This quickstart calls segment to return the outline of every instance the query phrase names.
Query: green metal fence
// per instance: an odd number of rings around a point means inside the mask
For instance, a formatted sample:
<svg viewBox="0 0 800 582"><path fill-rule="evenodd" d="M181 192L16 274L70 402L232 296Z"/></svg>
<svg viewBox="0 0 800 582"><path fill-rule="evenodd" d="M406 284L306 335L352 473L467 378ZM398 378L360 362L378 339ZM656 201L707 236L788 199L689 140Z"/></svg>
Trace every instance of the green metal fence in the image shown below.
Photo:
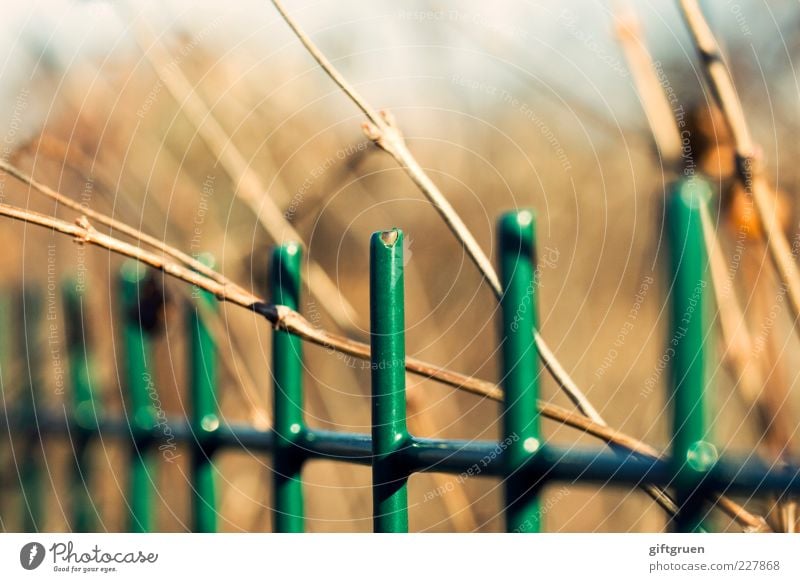
<svg viewBox="0 0 800 582"><path fill-rule="evenodd" d="M680 505L674 528L685 531L698 531L715 492L781 496L800 493L798 467L769 465L749 456L719 458L706 422L708 381L706 373L710 308L706 282L707 261L699 212L708 199L704 182L694 179L678 183L667 205L671 274L672 329L668 341L672 373L670 398L674 418L671 457L658 460L609 447L565 448L543 442L537 408L540 374L539 357L532 332L537 326L535 215L527 209L506 214L498 222L500 272L505 292L502 299L502 381L505 397L502 407L503 433L500 442L444 440L415 437L406 426L403 249L403 233L397 229L374 233L370 242L370 277L372 434L346 434L315 429L304 424L302 340L284 331L274 331L272 361L275 426L268 431L224 422L217 408L217 347L200 313L216 308L216 300L204 291L195 292L186 312L191 410L187 419L159 418L149 315L146 269L128 262L120 274L119 291L123 307L122 340L124 344L128 399L123 417L112 417L99 408L93 384L90 351L85 343L83 308L85 299L71 284L64 287L71 403L64 415L35 406L40 379L28 374L22 403L6 404L2 421L7 433L25 436L14 465L1 468L17 477L25 505L23 530L37 531L42 520L41 455L44 438L67 437L73 444L71 500L71 528L91 532L97 512L90 493L87 448L100 435L129 443L130 467L127 499L131 531L152 531L155 521L155 476L159 466L159 448L167 437L191 447L191 483L193 530L212 533L218 527L214 458L220 450L236 448L273 454L274 529L279 532L300 532L304 530L303 466L314 458L372 466L374 531L403 532L408 530L407 480L414 472L435 471L474 477L501 477L504 481L506 529L515 533L540 531L539 498L543 485L554 482L610 484L632 487L650 484L672 489ZM273 302L298 309L301 284L301 247L291 242L275 249L271 258L270 283ZM28 299L21 347L30 371L40 346L34 339L38 313Z"/></svg>

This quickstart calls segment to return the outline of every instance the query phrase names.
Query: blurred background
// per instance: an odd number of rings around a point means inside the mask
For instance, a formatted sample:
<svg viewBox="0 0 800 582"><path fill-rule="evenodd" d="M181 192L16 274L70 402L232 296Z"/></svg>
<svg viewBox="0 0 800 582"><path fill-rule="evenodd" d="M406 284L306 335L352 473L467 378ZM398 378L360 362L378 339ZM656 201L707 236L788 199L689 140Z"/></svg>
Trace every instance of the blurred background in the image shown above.
<svg viewBox="0 0 800 582"><path fill-rule="evenodd" d="M191 254L211 252L221 273L266 298L268 249L299 234L306 249L305 289L300 311L315 325L368 340L368 238L372 231L398 226L406 232L407 354L489 380L498 381L498 315L494 296L432 207L394 162L363 136L361 114L310 58L269 2L118 2L53 0L5 5L0 31L2 158L82 204L106 213ZM479 1L297 1L286 6L325 53L371 103L394 113L411 149L494 260L496 219L503 210L532 206L538 215L541 332L566 368L611 425L666 451L668 441L667 374L661 365L667 325L663 206L671 178L657 151L616 33L619 15L632 5L601 1L507 2L495 7ZM1 405L8 416L31 381L42 387L37 405L61 411L66 402L60 354L67 342L54 289L66 276L85 276L96 391L109 413L122 413L125 386L115 278L122 261L108 252L5 219L0 230L0 284L5 291ZM748 267L731 269L754 333L767 329L770 378L788 414L797 407L797 341L765 254L756 240L740 250L724 226L732 220L723 196L733 171L723 127L702 128L713 117L692 46L673 2L633 2L664 87L714 142L696 163L713 178L719 197L715 213L728 261L745 252ZM730 0L704 3L711 24L720 35L772 184L785 194L787 230L794 234L800 101L794 57L800 55L800 7L789 0ZM224 422L247 422L263 428L271 426L270 328L261 317L224 305L218 339L228 364L222 367L220 406ZM410 481L410 526L413 531L502 531L501 488L497 480L416 474ZM551 485L544 494L547 531L661 531L666 524L664 513L642 492L609 487ZM313 426L349 432L370 432L369 372L307 345L305 377L307 422ZM309 531L371 531L370 468L314 461L304 470ZM407 378L414 434L440 438L496 439L500 431L497 404L414 377ZM223 452L217 459L222 531L267 531L271 528L269 455ZM159 309L155 384L167 415L186 414L183 286L164 279L166 302ZM714 436L721 449L764 451L765 423L741 397L725 367L713 367ZM93 448L92 492L101 532L126 528L126 446L105 439ZM64 495L72 445L56 439L44 442L46 517L39 530L70 530ZM184 531L189 527L188 455L162 466L157 530ZM18 436L0 439L0 517L4 531L17 531L26 508L19 495L19 468L26 459ZM2 173L0 201L73 220L72 214ZM596 444L573 430L548 421L543 425L550 442ZM549 377L543 378L543 399L571 407ZM43 324L21 335L37 300ZM767 512L769 500L744 500L749 510ZM759 300L750 292L760 280Z"/></svg>

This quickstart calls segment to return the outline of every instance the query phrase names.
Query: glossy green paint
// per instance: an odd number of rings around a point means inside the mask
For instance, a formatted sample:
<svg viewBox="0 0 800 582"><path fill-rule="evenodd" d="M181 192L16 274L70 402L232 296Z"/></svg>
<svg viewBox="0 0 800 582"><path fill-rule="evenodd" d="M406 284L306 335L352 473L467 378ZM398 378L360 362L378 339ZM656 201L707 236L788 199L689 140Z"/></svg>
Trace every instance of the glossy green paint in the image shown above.
<svg viewBox="0 0 800 582"><path fill-rule="evenodd" d="M214 439L220 424L217 389L218 378L217 361L217 347L206 320L218 310L218 303L213 294L196 287L192 290L192 299L187 305L186 321L189 340L189 388L191 412L190 424L195 437L191 453L192 509L193 531L203 533L216 533L218 515L215 482L215 468L212 461L215 444ZM199 259L208 266L213 266L213 258L209 255L202 255Z"/></svg>
<svg viewBox="0 0 800 582"><path fill-rule="evenodd" d="M9 373L9 363L12 357L11 352L11 341L13 334L9 293L0 293L0 402L7 406L11 399L6 392L11 380ZM6 482L8 478L5 473L12 464L10 446L12 441L0 440L0 483ZM9 502L12 495L2 494L0 498L0 528L4 531L8 531L8 526L11 522L9 516L11 503Z"/></svg>
<svg viewBox="0 0 800 582"><path fill-rule="evenodd" d="M370 249L370 305L371 341L373 480L373 523L375 532L408 532L407 486L408 473L401 462L398 452L408 445L410 439L406 425L405 378L404 293L403 233L397 229L372 234Z"/></svg>
<svg viewBox="0 0 800 582"><path fill-rule="evenodd" d="M73 279L65 281L62 288L65 320L65 332L71 401L71 432L75 457L75 463L72 468L71 485L71 529L76 532L94 532L97 512L90 490L91 475L90 452L89 446L98 429L102 413L99 405L94 396L90 358L87 348L88 343L85 308L85 283Z"/></svg>
<svg viewBox="0 0 800 582"><path fill-rule="evenodd" d="M152 433L157 425L157 412L153 399L157 396L152 366L152 339L149 332L139 322L147 316L141 309L142 296L148 276L147 267L135 261L127 261L122 267L120 279L120 296L122 308L122 341L126 371L128 402L127 414L133 438L130 454L129 485L130 530L134 532L151 532L155 524L156 451L153 446Z"/></svg>
<svg viewBox="0 0 800 582"><path fill-rule="evenodd" d="M504 291L501 299L502 321L502 342L501 346L504 394L503 425L503 440L500 444L503 449L507 476L504 482L506 505L506 529L510 532L528 533L540 531L539 485L532 482L531 475L524 475L521 469L541 448L540 420L537 408L539 389L539 356L534 339L534 331L537 327L537 284L535 266L535 218L530 210L521 210L503 215L499 222L500 275Z"/></svg>
<svg viewBox="0 0 800 582"><path fill-rule="evenodd" d="M274 528L276 532L291 533L302 532L304 528L304 515L302 473L303 455L297 444L304 431L302 378L303 364L301 339L285 331L275 331L272 356L273 365L274 431L275 436L273 460L274 468L273 490L274 502ZM273 303L286 306L295 310L299 308L301 281L302 249L298 243L287 243L273 250L270 268L270 289Z"/></svg>
<svg viewBox="0 0 800 582"><path fill-rule="evenodd" d="M704 476L717 460L716 448L711 444L707 421L707 386L706 359L709 352L708 340L707 302L708 259L702 230L701 209L708 204L711 194L708 184L699 178L690 178L677 183L668 201L667 213L671 267L673 277L671 295L671 333L666 350L671 359L673 418L672 458L677 474L676 485L677 501L681 509L675 519L674 526L678 531L699 531L702 526L704 512L702 498L696 491Z"/></svg>
<svg viewBox="0 0 800 582"><path fill-rule="evenodd" d="M19 327L19 352L24 363L22 384L23 390L23 404L21 413L26 420L27 426L34 428L37 424L38 401L40 394L42 363L41 335L42 315L42 294L27 286L21 293L21 304ZM43 453L43 442L40 436L33 433L25 436L21 444L18 439L14 445L16 458L20 460L20 480L24 505L22 509L23 515L23 532L38 532L42 525L43 509L42 473Z"/></svg>

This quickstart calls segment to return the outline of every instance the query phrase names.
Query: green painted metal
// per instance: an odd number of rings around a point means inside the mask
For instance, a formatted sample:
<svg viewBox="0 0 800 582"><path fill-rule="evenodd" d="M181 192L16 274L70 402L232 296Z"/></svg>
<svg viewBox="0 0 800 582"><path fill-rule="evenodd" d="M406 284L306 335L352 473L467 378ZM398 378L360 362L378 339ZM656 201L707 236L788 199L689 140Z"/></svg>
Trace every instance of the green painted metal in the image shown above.
<svg viewBox="0 0 800 582"><path fill-rule="evenodd" d="M0 401L5 409L0 414L0 418L4 417L12 400L7 393L7 386L10 386L9 365L11 358L12 327L10 298L8 293L0 293ZM11 465L11 456L10 452L12 441L0 441L0 531L8 531L11 522L9 516L11 509L11 495L8 488L9 482L8 472L2 468Z"/></svg>
<svg viewBox="0 0 800 582"><path fill-rule="evenodd" d="M215 483L215 469L212 458L216 445L215 435L220 425L217 390L218 375L217 368L217 347L206 321L218 310L218 303L213 294L195 287L192 294L192 301L188 304L186 317L189 340L189 385L191 409L191 425L195 436L191 457L193 531L211 534L217 530L217 505ZM213 258L209 255L203 255L198 258L208 266L213 266Z"/></svg>
<svg viewBox="0 0 800 582"><path fill-rule="evenodd" d="M406 424L405 377L404 292L403 233L397 229L373 233L370 248L370 306L371 340L373 480L373 523L375 532L408 532L407 484L408 472L401 461L400 452L411 443Z"/></svg>
<svg viewBox="0 0 800 582"><path fill-rule="evenodd" d="M680 508L673 527L680 531L699 531L703 524L703 502L698 490L704 478L717 460L717 451L711 443L707 421L707 386L706 359L709 352L708 341L707 298L708 260L702 228L701 213L711 197L711 190L707 183L699 178L694 177L677 182L668 202L667 213L671 262L673 277L671 296L671 335L667 348L667 355L671 357L673 420L672 460L675 464L677 500Z"/></svg>
<svg viewBox="0 0 800 582"><path fill-rule="evenodd" d="M157 425L157 411L154 404L156 389L152 366L152 338L150 332L142 323L150 315L145 312L142 305L148 282L147 266L134 261L127 261L121 269L120 284L120 296L123 310L122 334L129 403L128 416L133 439L130 454L129 495L128 504L130 508L130 530L134 532L148 532L153 530L155 518L154 504L156 471L156 451L153 446L152 432Z"/></svg>
<svg viewBox="0 0 800 582"><path fill-rule="evenodd" d="M25 287L21 292L20 329L18 336L20 340L19 351L22 357L24 378L22 380L23 401L21 413L29 429L37 426L38 402L40 395L42 360L41 338L42 310L42 294L30 287ZM22 444L14 446L17 463L21 466L20 479L24 504L22 530L26 532L38 532L41 526L43 513L43 488L42 479L43 443L34 432L27 435Z"/></svg>
<svg viewBox="0 0 800 582"><path fill-rule="evenodd" d="M507 472L505 481L506 511L506 530L512 532L536 532L540 530L539 483L521 470L541 448L540 421L537 406L539 390L539 356L533 333L537 326L537 286L535 266L535 220L532 211L522 210L503 215L499 222L500 273L504 291L501 301L502 317L502 346L504 400L502 448Z"/></svg>
<svg viewBox="0 0 800 582"><path fill-rule="evenodd" d="M531 476L546 471L548 482L593 484L635 487L644 483L665 486L675 485L674 463L668 458L656 459L620 454L605 448L548 445L524 468ZM431 439L412 436L410 445L398 452L400 462L409 473L434 472L462 475L479 465L481 477L504 477L507 473L502 455L497 454L498 442ZM769 495L800 495L800 465L779 466L759 459L752 454L740 455L729 454L713 465L706 477L707 489L751 497ZM372 435L340 433L308 428L298 443L303 449L307 459L322 459L368 466L372 464ZM269 453L274 450L274 435L272 430L262 430L246 425L225 423L218 431L217 438L220 448L248 453L260 452ZM70 433L62 411L47 410L39 413L39 431L43 436L68 438ZM189 444L194 438L190 425L183 419L168 419L171 435L160 432L155 434L156 441ZM127 419L107 417L101 420L99 432L105 438L126 442L131 438ZM0 428L23 433L27 428L19 415L9 418L0 415Z"/></svg>
<svg viewBox="0 0 800 582"><path fill-rule="evenodd" d="M90 443L97 431L102 413L99 403L95 399L92 380L90 356L87 347L87 336L88 330L85 325L85 288L74 279L66 281L62 287L65 321L65 331L69 377L69 383L71 390L71 434L75 459L71 478L72 530L76 532L88 532L94 530L96 511L90 490L91 475L90 452Z"/></svg>
<svg viewBox="0 0 800 582"><path fill-rule="evenodd" d="M302 475L304 456L297 444L304 432L302 378L303 364L301 339L280 329L274 333L272 353L273 371L274 432L275 436L273 459L274 531L288 533L302 532L304 528L304 513ZM302 249L298 243L287 243L273 250L270 268L270 291L274 303L298 310L300 300Z"/></svg>

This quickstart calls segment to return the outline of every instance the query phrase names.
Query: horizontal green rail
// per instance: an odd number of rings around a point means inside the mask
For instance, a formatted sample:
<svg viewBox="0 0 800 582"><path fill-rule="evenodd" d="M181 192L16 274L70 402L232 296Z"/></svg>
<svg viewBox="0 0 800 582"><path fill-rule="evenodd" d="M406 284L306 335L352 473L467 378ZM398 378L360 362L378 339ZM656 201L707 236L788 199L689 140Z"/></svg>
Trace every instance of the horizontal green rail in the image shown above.
<svg viewBox="0 0 800 582"><path fill-rule="evenodd" d="M403 233L398 228L373 234L370 244L370 285L372 434L351 434L312 429L305 424L303 412L303 356L301 339L277 329L274 334L271 369L275 422L271 431L226 422L218 407L217 349L208 319L216 310L216 299L196 289L186 306L189 418L167 416L160 403L152 350L161 306L154 274L137 263L126 263L121 274L122 344L125 357L126 403L122 417L104 413L93 380L84 313L85 297L73 284L64 287L64 303L71 397L68 414L36 405L40 355L36 345L37 302L27 296L20 333L27 365L19 407L0 414L0 427L24 438L17 455L28 455L16 475L24 494L23 529L33 531L41 527L42 482L41 459L45 438L68 438L76 445L71 490L71 528L88 532L100 520L90 494L95 475L88 454L95 439L117 438L130 446L129 494L130 530L151 532L157 525L157 468L180 446L191 450L192 530L217 531L216 461L219 450L242 450L273 455L273 511L275 532L302 532L305 528L302 472L307 462L330 460L373 467L373 526L377 532L403 532L409 530L407 482L413 473L436 472L503 479L507 531L530 532L542 530L540 500L543 485L558 482L634 487L649 484L673 490L679 506L673 527L682 531L699 531L714 492L780 496L800 494L800 466L777 466L746 455L717 455L706 421L710 388L706 372L710 330L706 290L707 262L699 215L708 197L706 185L694 178L676 184L667 206L671 275L671 327L669 339L673 433L670 455L655 460L615 447L561 447L543 441L537 407L541 369L533 332L537 326L537 299L535 221L532 211L523 210L503 215L498 225L499 271L504 289L501 301L501 379L505 396L500 411L504 427L499 442L420 438L409 433L406 425ZM300 303L302 253L299 245L291 242L274 249L270 268L271 301L297 309Z"/></svg>
<svg viewBox="0 0 800 582"><path fill-rule="evenodd" d="M646 483L662 486L674 485L676 472L670 458L652 459L635 455L623 456L604 448L545 445L538 454L522 466L522 472L547 482L586 482L625 486L636 486ZM433 472L460 474L479 467L481 477L503 477L506 473L500 442L488 441L444 440L413 437L397 458L408 473ZM752 457L730 455L721 457L707 473L704 485L708 490L747 495L800 494L800 466L779 467ZM369 466L372 462L372 437L366 434L354 434L308 429L296 445L305 461L332 460ZM224 424L214 434L215 447L224 449L271 453L274 449L275 436L273 431L256 429L246 425ZM24 434L40 434L44 437L66 437L69 433L63 414L54 411L39 413L39 429L0 419L0 427ZM195 437L187 421L170 421L168 431L155 428L151 435L155 442L166 439L162 433L168 432L171 440L181 444L190 444ZM100 422L97 431L103 438L130 439L130 429L125 419L105 419Z"/></svg>

